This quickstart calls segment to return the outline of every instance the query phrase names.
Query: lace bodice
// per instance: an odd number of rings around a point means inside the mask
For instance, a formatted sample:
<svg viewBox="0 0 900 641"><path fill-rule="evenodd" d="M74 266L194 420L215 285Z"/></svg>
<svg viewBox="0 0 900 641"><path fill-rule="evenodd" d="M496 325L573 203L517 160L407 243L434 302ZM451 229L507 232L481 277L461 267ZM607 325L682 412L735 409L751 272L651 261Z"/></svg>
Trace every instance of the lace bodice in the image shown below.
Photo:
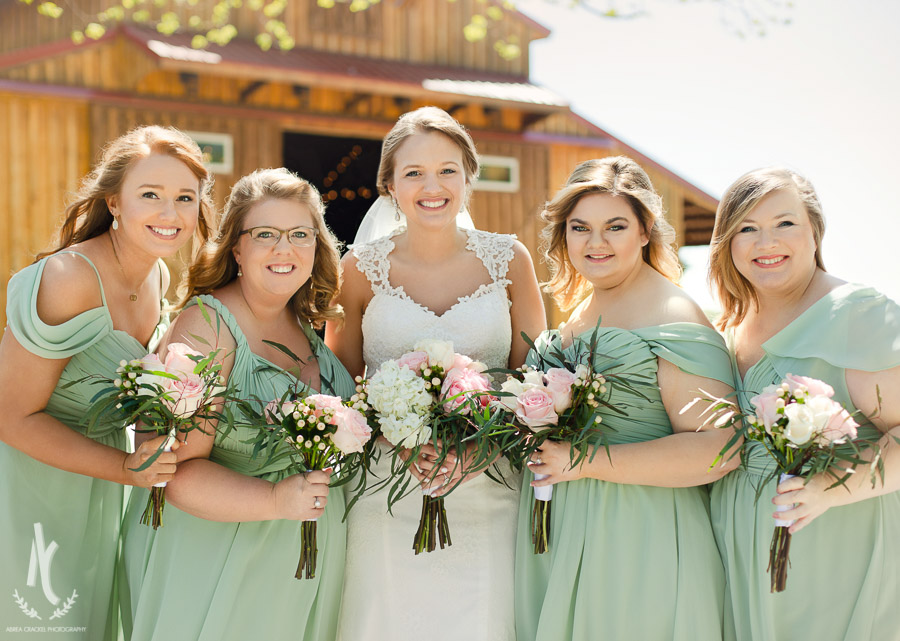
<svg viewBox="0 0 900 641"><path fill-rule="evenodd" d="M478 230L466 230L468 235L467 250L475 252L489 273L492 282L481 285L470 294L462 297L440 316L408 297L402 286L393 286L390 282L390 254L394 247L393 236L406 230L401 227L395 234L351 248L357 259L357 268L364 273L371 284L374 295L369 303L362 319L363 355L370 373L386 360L395 358L412 349L416 341L422 338L433 338L452 341L456 351L483 362L492 368L507 366L512 336L509 308L510 304L506 291L508 266L514 255L513 246L514 236L496 234Z"/></svg>

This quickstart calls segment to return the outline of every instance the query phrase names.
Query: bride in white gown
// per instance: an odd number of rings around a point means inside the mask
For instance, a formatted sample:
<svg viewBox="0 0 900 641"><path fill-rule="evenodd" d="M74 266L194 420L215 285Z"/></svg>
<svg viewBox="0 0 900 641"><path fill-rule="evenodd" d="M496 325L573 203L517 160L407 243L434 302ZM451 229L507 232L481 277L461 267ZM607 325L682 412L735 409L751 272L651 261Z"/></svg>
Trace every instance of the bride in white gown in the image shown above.
<svg viewBox="0 0 900 641"><path fill-rule="evenodd" d="M354 247L343 259L344 284L339 301L346 311L343 327L327 326L325 340L354 376L411 350L418 338L437 338L453 342L455 350L494 367L521 366L529 349L519 333L535 336L545 328L544 311L530 254L514 237L457 227L457 215L464 209L479 165L472 138L449 114L429 106L403 115L384 141L377 188L396 215L397 228L389 235ZM514 552L518 493L480 474L468 479L445 498L453 545L415 556L411 547L421 512L421 494L415 491L396 504L388 515L385 490L370 494L358 501L349 514L345 581L338 639L343 641L444 639L502 641L515 639L513 611ZM385 455L372 472L384 479L390 468ZM426 456L416 463L427 472L432 467ZM457 480L458 471L447 480L450 485Z"/></svg>

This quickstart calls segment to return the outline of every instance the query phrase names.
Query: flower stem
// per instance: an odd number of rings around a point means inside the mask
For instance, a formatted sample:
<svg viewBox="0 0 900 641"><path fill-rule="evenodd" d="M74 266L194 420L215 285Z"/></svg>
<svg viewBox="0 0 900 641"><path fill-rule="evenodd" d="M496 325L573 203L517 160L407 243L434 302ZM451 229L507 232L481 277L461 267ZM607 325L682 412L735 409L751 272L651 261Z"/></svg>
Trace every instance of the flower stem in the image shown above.
<svg viewBox="0 0 900 641"><path fill-rule="evenodd" d="M301 524L301 551L300 558L297 570L295 574L295 579L311 579L315 577L317 558L317 521L303 521Z"/></svg>
<svg viewBox="0 0 900 641"><path fill-rule="evenodd" d="M543 554L549 549L550 537L550 525L551 501L546 501L535 499L532 514L532 540L535 554Z"/></svg>
<svg viewBox="0 0 900 641"><path fill-rule="evenodd" d="M165 504L165 487L151 487L147 505L140 519L140 523L151 527L155 530L163 525L162 517Z"/></svg>
<svg viewBox="0 0 900 641"><path fill-rule="evenodd" d="M770 574L770 589L771 593L775 593L784 591L786 586L787 570L790 565L789 558L789 553L791 537L788 527L778 526L775 529L770 547L770 552L769 563L767 570Z"/></svg>
<svg viewBox="0 0 900 641"><path fill-rule="evenodd" d="M452 545L447 517L443 498L433 498L424 494L422 511L419 526L415 535L413 548L416 555L423 551L430 552L434 551L439 543L441 548Z"/></svg>

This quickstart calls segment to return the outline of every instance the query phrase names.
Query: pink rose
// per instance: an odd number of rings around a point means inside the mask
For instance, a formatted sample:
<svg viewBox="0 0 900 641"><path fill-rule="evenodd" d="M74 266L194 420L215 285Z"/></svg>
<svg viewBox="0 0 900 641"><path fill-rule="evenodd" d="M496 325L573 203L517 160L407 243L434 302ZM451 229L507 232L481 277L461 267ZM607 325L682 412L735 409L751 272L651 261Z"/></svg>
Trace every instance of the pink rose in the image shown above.
<svg viewBox="0 0 900 641"><path fill-rule="evenodd" d="M776 394L777 386L767 386L760 395L755 396L751 398L751 402L756 409L756 416L763 424L767 432L771 434L771 430L779 418L777 411L777 402L781 397Z"/></svg>
<svg viewBox="0 0 900 641"><path fill-rule="evenodd" d="M397 364L401 367L406 367L412 371L417 372L421 371L428 362L428 354L423 351L413 351L402 355L397 361Z"/></svg>
<svg viewBox="0 0 900 641"><path fill-rule="evenodd" d="M796 376L791 374L787 374L785 380L789 386L789 390L793 395L801 385L806 387L810 396L825 396L829 398L833 397L834 391L832 387L820 380L803 376Z"/></svg>
<svg viewBox="0 0 900 641"><path fill-rule="evenodd" d="M336 429L331 438L334 444L342 453L346 454L363 451L363 447L371 437L371 429L364 415L351 407L341 406L335 410L333 419Z"/></svg>
<svg viewBox="0 0 900 641"><path fill-rule="evenodd" d="M203 357L203 354L194 350L182 343L173 343L168 345L165 363L165 369L170 373L178 376L194 374L198 362L190 358L190 356Z"/></svg>
<svg viewBox="0 0 900 641"><path fill-rule="evenodd" d="M531 428L545 427L557 424L559 417L555 411L553 398L545 388L533 387L525 391L517 397L515 413L518 419L527 426Z"/></svg>
<svg viewBox="0 0 900 641"><path fill-rule="evenodd" d="M323 410L336 410L342 407L342 399L339 397L329 395L317 394L306 396L305 401L314 408L315 416L318 418L322 416Z"/></svg>
<svg viewBox="0 0 900 641"><path fill-rule="evenodd" d="M842 443L856 439L858 425L848 412L839 403L835 402L835 411L817 440L820 444L825 445L833 443Z"/></svg>
<svg viewBox="0 0 900 641"><path fill-rule="evenodd" d="M490 379L475 370L465 367L450 369L445 375L440 397L452 399L444 404L444 412L448 414L465 403L466 397L470 396L468 392L491 392ZM485 394L477 397L478 401L482 407L486 406L493 397ZM466 408L462 413L466 413L470 410Z"/></svg>
<svg viewBox="0 0 900 641"><path fill-rule="evenodd" d="M467 356L458 353L454 353L454 360L451 369L457 368L461 369L470 367L474 361Z"/></svg>
<svg viewBox="0 0 900 641"><path fill-rule="evenodd" d="M168 379L168 388L163 400L175 416L186 418L192 416L198 411L204 396L206 387L200 376L195 374L183 375L177 380Z"/></svg>
<svg viewBox="0 0 900 641"><path fill-rule="evenodd" d="M545 384L547 389L554 401L554 409L559 414L571 407L573 399L572 388L576 377L573 373L563 368L549 368L545 374Z"/></svg>

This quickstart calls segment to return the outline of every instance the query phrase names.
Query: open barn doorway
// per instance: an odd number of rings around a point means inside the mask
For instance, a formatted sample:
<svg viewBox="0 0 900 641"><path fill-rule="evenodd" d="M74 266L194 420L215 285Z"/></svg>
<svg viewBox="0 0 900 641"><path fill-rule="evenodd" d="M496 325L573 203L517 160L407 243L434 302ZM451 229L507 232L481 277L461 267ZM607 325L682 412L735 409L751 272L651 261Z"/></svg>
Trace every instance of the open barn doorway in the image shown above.
<svg viewBox="0 0 900 641"><path fill-rule="evenodd" d="M378 196L376 188L376 178L382 144L380 140L344 137L337 137L285 132L283 141L284 157L284 166L314 184L321 194L326 206L326 222L338 238L346 244L352 243L356 231L366 212Z"/></svg>

